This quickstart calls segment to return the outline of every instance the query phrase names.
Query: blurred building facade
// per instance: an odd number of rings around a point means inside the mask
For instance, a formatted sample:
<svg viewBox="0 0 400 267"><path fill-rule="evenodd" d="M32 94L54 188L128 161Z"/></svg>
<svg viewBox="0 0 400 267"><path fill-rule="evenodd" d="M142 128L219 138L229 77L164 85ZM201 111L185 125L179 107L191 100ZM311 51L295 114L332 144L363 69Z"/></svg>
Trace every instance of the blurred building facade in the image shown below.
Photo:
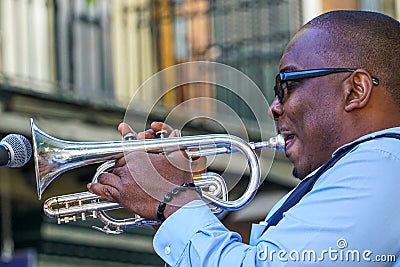
<svg viewBox="0 0 400 267"><path fill-rule="evenodd" d="M155 119L162 120L178 105L190 99L203 97L215 99L227 104L244 121L252 121L251 111L233 94L215 85L185 85L167 92L162 87L149 91L139 90L140 86L155 73L180 63L196 61L212 61L228 65L248 75L270 103L273 98L273 85L280 56L287 42L302 24L321 13L335 9L356 9L380 11L400 19L400 0L229 0L0 0L0 132L2 136L15 132L30 136L29 118L34 118L42 129L60 139L78 141L95 141L120 140L115 128L124 118L125 111L133 96L142 103L159 103L150 115L139 111L134 113L133 128ZM57 226L52 219L43 218L42 201L38 201L35 190L34 168L32 162L19 169L0 169L2 216L2 260L16 255L39 266L161 266L161 261L154 253L151 245L152 229L135 229L122 236L112 237L90 230L88 222ZM221 219L230 228L240 232L247 241L251 222L262 219L275 202L297 182L291 175L291 165L278 152L267 178L253 202L242 211L224 215ZM84 191L96 167L86 167L64 174L53 183L42 197ZM230 116L211 103L207 103L199 108L220 115L217 124L204 120L189 120L184 129L188 134L220 132L222 128L217 125L229 124ZM273 128L267 128L266 135L274 135ZM250 138L257 138L259 133L250 132ZM173 80L178 77L166 77Z"/></svg>

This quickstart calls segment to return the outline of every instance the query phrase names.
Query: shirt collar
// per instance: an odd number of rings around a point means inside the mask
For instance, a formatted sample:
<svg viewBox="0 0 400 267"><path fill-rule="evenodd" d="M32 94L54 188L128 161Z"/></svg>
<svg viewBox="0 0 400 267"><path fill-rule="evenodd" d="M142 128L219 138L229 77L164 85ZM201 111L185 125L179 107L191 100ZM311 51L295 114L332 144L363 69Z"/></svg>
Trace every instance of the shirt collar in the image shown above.
<svg viewBox="0 0 400 267"><path fill-rule="evenodd" d="M333 152L332 157L339 153L344 149L352 144L361 140L367 139L367 138L379 135L386 133L392 132L396 133L400 133L400 127L392 127L394 128L390 128L372 133L365 135L355 140L340 147ZM313 175L319 170L322 165L321 166L313 171L304 178L307 178Z"/></svg>
<svg viewBox="0 0 400 267"><path fill-rule="evenodd" d="M392 132L396 133L400 133L400 127L392 127L394 128L390 128L372 133L365 135L355 140L340 147L333 152L332 156L334 156L341 151L352 144L359 141L372 137L380 135L386 133Z"/></svg>

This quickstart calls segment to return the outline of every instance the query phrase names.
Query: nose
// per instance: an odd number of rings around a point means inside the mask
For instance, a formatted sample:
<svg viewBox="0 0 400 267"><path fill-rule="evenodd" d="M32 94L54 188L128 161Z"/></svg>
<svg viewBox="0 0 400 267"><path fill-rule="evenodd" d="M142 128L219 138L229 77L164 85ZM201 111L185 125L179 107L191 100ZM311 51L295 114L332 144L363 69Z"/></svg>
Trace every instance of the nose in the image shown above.
<svg viewBox="0 0 400 267"><path fill-rule="evenodd" d="M279 101L277 97L276 96L274 100L271 104L268 112L270 117L276 121L278 120L279 116L281 116L283 113L283 106L281 102Z"/></svg>

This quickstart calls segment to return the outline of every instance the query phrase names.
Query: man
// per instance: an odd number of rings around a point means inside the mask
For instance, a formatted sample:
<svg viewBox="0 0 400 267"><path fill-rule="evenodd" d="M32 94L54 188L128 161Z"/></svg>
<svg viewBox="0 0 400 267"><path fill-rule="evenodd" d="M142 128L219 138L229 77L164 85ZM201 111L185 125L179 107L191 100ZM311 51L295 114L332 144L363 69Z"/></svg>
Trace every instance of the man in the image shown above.
<svg viewBox="0 0 400 267"><path fill-rule="evenodd" d="M304 26L291 40L281 58L275 89L276 97L270 108L270 114L276 121L279 132L285 136L287 156L294 166L293 174L302 180L298 187L278 202L268 216L266 222L253 226L250 244L243 244L239 235L226 229L203 203L195 190L180 191L160 210L160 203L165 193L192 179L191 174L180 167L187 168L188 163L177 152L170 155L132 153L120 160L114 173L101 175L100 184L89 184L90 191L117 202L146 218L167 218L161 225L154 238L154 249L170 266L400 266L400 202L397 197L400 192L400 139L400 93L400 25L398 21L379 13L356 11L336 11L321 15ZM122 134L130 130L126 125L119 128ZM152 129L164 127L153 123ZM158 182L160 176L166 178L163 183ZM174 163L167 161L169 157L175 159Z"/></svg>

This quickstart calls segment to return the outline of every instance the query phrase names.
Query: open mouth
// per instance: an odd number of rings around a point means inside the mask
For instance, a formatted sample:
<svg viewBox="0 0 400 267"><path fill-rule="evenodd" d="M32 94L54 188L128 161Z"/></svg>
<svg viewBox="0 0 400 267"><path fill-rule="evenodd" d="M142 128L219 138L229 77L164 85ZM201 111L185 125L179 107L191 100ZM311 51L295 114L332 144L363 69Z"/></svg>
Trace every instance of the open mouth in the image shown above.
<svg viewBox="0 0 400 267"><path fill-rule="evenodd" d="M290 134L286 136L285 139L285 145L287 151L292 145L294 141L295 136L294 134Z"/></svg>

